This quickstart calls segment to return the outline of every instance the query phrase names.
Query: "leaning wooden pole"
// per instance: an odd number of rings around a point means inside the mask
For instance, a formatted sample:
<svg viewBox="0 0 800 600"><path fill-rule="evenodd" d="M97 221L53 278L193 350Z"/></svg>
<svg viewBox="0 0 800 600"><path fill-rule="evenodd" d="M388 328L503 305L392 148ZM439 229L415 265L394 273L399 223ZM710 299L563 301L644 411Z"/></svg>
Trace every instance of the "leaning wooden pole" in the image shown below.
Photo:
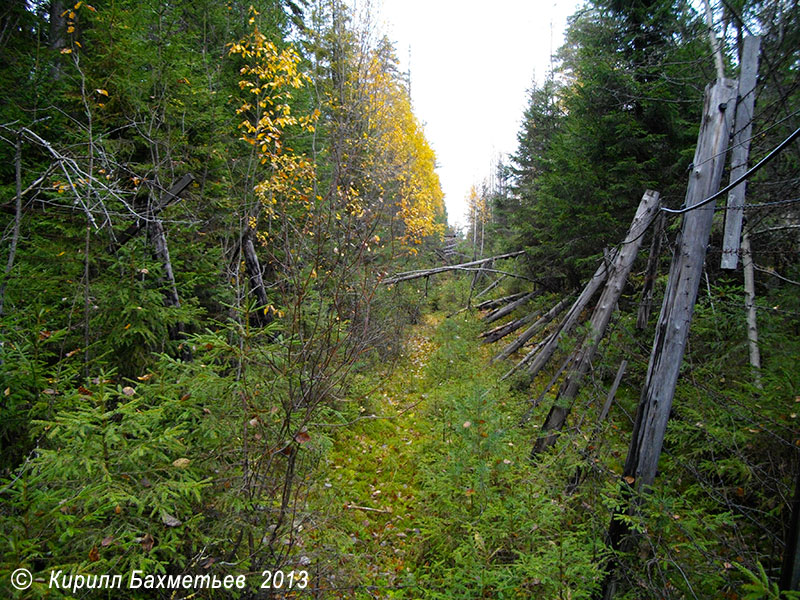
<svg viewBox="0 0 800 600"><path fill-rule="evenodd" d="M558 392L541 430L542 435L536 440L531 453L532 457L550 447L556 442L558 434L562 429L580 389L583 379L590 369L600 342L605 333L634 262L638 254L644 234L658 213L660 196L658 192L647 190L643 196L626 237L612 263L606 284L590 319L590 332L575 354L574 364Z"/></svg>
<svg viewBox="0 0 800 600"><path fill-rule="evenodd" d="M731 152L730 182L737 181L748 169L749 155L755 99L755 89L757 77L761 37L749 36L744 39L737 103ZM742 182L728 193L723 242L723 248L720 267L724 269L737 269L743 220L743 210L746 193L746 182Z"/></svg>
<svg viewBox="0 0 800 600"><path fill-rule="evenodd" d="M625 498L619 511L612 518L609 530L609 543L614 551L620 550L629 530L624 514L632 510L632 486L642 492L653 484L676 387L702 273L715 208L712 201L698 209L687 212L683 222L680 241L677 245L659 318L645 382L640 400L629 449L620 484ZM736 86L733 80L722 79L706 88L703 117L685 202L686 207L695 206L719 190L730 133ZM616 587L615 576L616 564L612 558L602 591L596 598L612 599Z"/></svg>
<svg viewBox="0 0 800 600"><path fill-rule="evenodd" d="M580 315L606 280L608 273L607 261L605 259L600 265L579 296L573 304L556 331L537 352L534 356L525 358L530 361L529 374L531 378L535 378L557 350L559 341L570 334L578 323ZM608 258L613 261L616 251L612 250L609 254Z"/></svg>
<svg viewBox="0 0 800 600"><path fill-rule="evenodd" d="M453 270L463 270L481 265L488 262L519 256L525 253L524 249L519 251L513 252L460 264L412 271L400 273L388 278L381 280L381 283L385 285L392 285L403 281L407 281Z"/></svg>

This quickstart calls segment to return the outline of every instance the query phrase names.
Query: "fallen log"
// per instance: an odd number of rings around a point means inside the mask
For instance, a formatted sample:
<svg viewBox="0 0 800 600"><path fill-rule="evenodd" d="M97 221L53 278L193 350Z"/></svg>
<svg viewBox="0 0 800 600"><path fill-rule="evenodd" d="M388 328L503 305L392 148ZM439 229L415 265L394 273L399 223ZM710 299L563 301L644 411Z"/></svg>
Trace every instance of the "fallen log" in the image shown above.
<svg viewBox="0 0 800 600"><path fill-rule="evenodd" d="M511 294L500 298L487 300L475 305L474 308L478 310L485 310L494 309L507 303L516 300L525 295L525 292L518 292L520 293Z"/></svg>
<svg viewBox="0 0 800 600"><path fill-rule="evenodd" d="M527 329L516 339L505 347L501 352L492 359L492 362L507 358L519 349L529 340L566 308L569 299L565 298L552 308L543 316Z"/></svg>
<svg viewBox="0 0 800 600"><path fill-rule="evenodd" d="M542 293L542 290L538 290L524 295L516 300L506 305L495 310L484 317L484 319L487 323L491 323L508 315L524 304Z"/></svg>
<svg viewBox="0 0 800 600"><path fill-rule="evenodd" d="M508 323L499 325L492 329L485 332L481 333L479 337L484 338L483 344L495 343L523 326L538 318L542 311L541 310L532 312L522 317Z"/></svg>
<svg viewBox="0 0 800 600"><path fill-rule="evenodd" d="M381 283L388 285L441 273L453 270L475 270L469 268L481 265L488 262L508 258L512 258L524 254L524 250L513 252L501 255L455 265L450 265L428 269L424 269L400 273L388 278L384 279ZM500 272L493 269L490 272Z"/></svg>

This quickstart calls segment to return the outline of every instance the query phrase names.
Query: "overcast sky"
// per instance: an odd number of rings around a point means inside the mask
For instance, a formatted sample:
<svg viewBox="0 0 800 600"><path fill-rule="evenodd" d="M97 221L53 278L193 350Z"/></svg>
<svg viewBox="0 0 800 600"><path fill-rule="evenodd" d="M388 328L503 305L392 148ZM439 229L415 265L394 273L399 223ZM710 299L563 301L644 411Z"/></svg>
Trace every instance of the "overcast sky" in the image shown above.
<svg viewBox="0 0 800 600"><path fill-rule="evenodd" d="M463 226L466 221L466 200L471 184L478 184L489 175L494 156L515 152L516 138L532 81L542 82L550 66L550 53L561 45L567 17L575 12L579 0L375 0L378 26L395 44L402 69L406 71L410 46L411 62L411 95L416 115L424 123L426 135L436 154L450 223Z"/></svg>

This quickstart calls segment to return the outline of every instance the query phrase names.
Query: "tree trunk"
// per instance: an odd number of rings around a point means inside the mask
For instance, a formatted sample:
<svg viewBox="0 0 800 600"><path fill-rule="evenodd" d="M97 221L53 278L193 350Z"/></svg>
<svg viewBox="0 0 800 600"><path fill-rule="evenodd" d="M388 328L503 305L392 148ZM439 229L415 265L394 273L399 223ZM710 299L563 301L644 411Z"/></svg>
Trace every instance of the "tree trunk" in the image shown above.
<svg viewBox="0 0 800 600"><path fill-rule="evenodd" d="M755 295L754 266L749 236L748 232L745 231L742 236L741 243L742 262L743 266L747 332L750 364L754 372L754 384L761 389L760 371L761 365L758 334Z"/></svg>
<svg viewBox="0 0 800 600"><path fill-rule="evenodd" d="M20 234L22 208L21 204L22 194L21 184L22 180L21 175L21 154L22 134L18 133L15 145L15 200L14 221L10 246L3 279L0 285L0 318L4 315L5 292L8 280L15 261L16 251Z"/></svg>
<svg viewBox="0 0 800 600"><path fill-rule="evenodd" d="M180 302L178 294L173 270L169 253L164 227L159 219L154 219L150 224L150 236L156 258L160 261L167 284L167 288L165 292L165 305L172 307L180 307Z"/></svg>
<svg viewBox="0 0 800 600"><path fill-rule="evenodd" d="M271 315L263 311L269 304L263 279L263 274L253 241L253 234L251 229L248 227L242 239L242 252L244 256L246 270L248 275L251 292L255 295L258 308L254 318L255 323L263 327L273 320Z"/></svg>

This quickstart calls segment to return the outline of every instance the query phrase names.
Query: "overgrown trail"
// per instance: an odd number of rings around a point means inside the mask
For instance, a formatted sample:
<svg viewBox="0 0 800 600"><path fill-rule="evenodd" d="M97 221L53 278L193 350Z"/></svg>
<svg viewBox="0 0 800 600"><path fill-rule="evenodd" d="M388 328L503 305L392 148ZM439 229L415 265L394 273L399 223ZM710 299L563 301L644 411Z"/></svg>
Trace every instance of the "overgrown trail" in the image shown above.
<svg viewBox="0 0 800 600"><path fill-rule="evenodd" d="M378 374L379 384L363 381L364 397L351 397L350 402L358 402L359 422L333 435L333 447L328 455L324 469L331 475L324 482L323 502L327 504L330 530L335 532L333 539L324 540L339 557L338 565L328 565L327 582L321 583L324 597L387 597L390 592L414 586L410 572L422 533L416 522L422 508L419 498L422 483L418 469L423 441L431 434L431 424L424 415L429 408L425 391L426 369L437 346L432 339L442 320L441 316L430 315L412 328L392 369Z"/></svg>
<svg viewBox="0 0 800 600"><path fill-rule="evenodd" d="M585 599L599 577L596 568L602 546L593 534L600 531L599 522L588 527L581 495L566 496L558 475L575 456L555 455L534 472L529 468L530 431L516 426L528 405L527 398L500 381L503 365L489 365L489 348L478 343L479 321L467 312L449 319L436 312L409 330L401 355L391 372L378 373L357 383L348 402L358 402L359 421L349 426L335 428L310 505L315 522L306 547L320 598L399 598L408 599L565 597Z"/></svg>

